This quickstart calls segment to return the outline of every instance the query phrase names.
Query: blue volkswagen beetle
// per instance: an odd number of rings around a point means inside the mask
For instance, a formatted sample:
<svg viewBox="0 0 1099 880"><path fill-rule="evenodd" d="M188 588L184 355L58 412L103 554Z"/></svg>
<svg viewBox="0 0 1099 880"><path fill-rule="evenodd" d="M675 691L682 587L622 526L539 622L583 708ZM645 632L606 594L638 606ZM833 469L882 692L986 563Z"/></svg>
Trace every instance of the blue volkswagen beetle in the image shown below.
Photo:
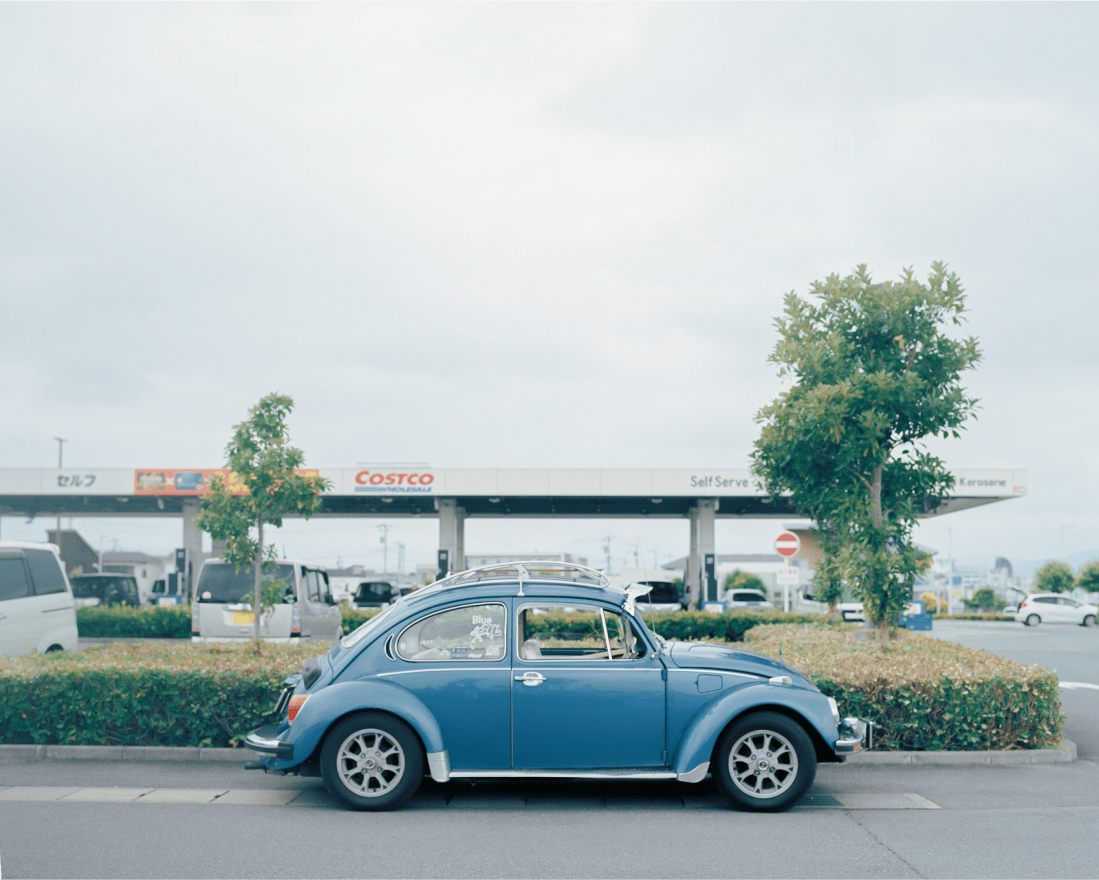
<svg viewBox="0 0 1099 880"><path fill-rule="evenodd" d="M811 786L819 761L842 761L845 754L870 747L870 726L858 718L841 719L836 704L800 673L767 657L721 645L668 642L648 630L633 603L649 586L612 587L600 572L566 563L504 563L457 573L399 599L288 678L275 712L278 722L252 731L245 739L267 773L321 775L328 789L354 809L383 810L399 807L416 792L426 772L435 780L498 778L674 779L697 783L711 773L720 790L734 806L759 812L791 808Z"/></svg>

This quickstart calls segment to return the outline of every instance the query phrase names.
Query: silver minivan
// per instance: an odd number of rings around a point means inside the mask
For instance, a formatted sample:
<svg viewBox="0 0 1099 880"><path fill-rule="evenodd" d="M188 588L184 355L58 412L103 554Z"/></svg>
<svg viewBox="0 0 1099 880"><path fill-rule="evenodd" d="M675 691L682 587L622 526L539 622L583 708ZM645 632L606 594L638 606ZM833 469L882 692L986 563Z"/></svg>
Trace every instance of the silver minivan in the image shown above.
<svg viewBox="0 0 1099 880"><path fill-rule="evenodd" d="M11 656L60 650L75 650L78 640L75 601L56 546L51 544L4 541L0 543L0 656Z"/></svg>
<svg viewBox="0 0 1099 880"><path fill-rule="evenodd" d="M276 605L271 613L261 617L260 637L266 641L283 643L305 639L334 642L342 637L342 617L333 601L326 569L298 560L278 559L266 564L263 577L266 582L276 580L284 586L284 602ZM251 601L254 587L252 567L240 568L217 558L204 563L199 575L192 607L192 642L229 641L251 638L254 634L254 619Z"/></svg>

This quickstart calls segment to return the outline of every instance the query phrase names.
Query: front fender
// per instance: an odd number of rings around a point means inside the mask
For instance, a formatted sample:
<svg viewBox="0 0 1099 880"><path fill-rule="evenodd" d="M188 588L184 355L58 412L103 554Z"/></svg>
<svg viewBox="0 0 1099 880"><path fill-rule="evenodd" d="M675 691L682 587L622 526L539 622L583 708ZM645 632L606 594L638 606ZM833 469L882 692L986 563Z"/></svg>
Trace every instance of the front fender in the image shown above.
<svg viewBox="0 0 1099 880"><path fill-rule="evenodd" d="M718 737L735 718L754 709L777 708L798 718L817 733L828 748L832 748L839 734L826 696L817 692L759 681L746 684L728 691L701 709L687 726L676 750L673 768L679 774L685 774L710 761Z"/></svg>
<svg viewBox="0 0 1099 880"><path fill-rule="evenodd" d="M289 769L308 759L314 752L328 729L341 718L356 711L375 710L388 712L407 722L418 734L428 754L446 751L438 722L420 699L407 690L391 682L380 680L339 682L328 685L310 696L301 708L293 724L281 738L294 745L293 758L275 760L269 766L273 769Z"/></svg>

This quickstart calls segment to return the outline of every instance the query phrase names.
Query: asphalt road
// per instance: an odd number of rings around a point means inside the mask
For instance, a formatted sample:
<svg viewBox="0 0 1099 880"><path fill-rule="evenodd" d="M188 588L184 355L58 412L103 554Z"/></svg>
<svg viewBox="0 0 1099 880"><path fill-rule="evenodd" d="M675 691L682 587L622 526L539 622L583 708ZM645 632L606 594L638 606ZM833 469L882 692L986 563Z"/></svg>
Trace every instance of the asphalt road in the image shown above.
<svg viewBox="0 0 1099 880"><path fill-rule="evenodd" d="M1013 766L825 765L805 802L787 814L745 814L728 809L710 783L516 783L425 785L406 810L366 815L344 810L315 779L269 777L232 764L0 759L0 871L5 878L348 877L873 877L1091 878L1099 874L1099 749L1095 740L1099 689L1066 686L1063 692L1068 737L1076 741L1082 758L1074 763ZM1099 629L939 622L933 635L1055 669L1064 684L1099 684Z"/></svg>

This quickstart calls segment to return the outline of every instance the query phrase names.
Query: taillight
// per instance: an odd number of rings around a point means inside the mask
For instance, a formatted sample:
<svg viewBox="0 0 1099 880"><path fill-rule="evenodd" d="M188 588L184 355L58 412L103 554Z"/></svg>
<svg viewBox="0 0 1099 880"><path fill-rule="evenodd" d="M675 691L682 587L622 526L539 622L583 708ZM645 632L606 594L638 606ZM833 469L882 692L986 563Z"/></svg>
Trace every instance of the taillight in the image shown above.
<svg viewBox="0 0 1099 880"><path fill-rule="evenodd" d="M197 597L193 600L192 609L192 636L200 636L200 609Z"/></svg>
<svg viewBox="0 0 1099 880"><path fill-rule="evenodd" d="M291 605L291 609L291 637L301 637L301 613L300 608L297 604Z"/></svg>
<svg viewBox="0 0 1099 880"><path fill-rule="evenodd" d="M297 716L301 708L309 697L309 694L293 696L289 701L288 712L288 722L293 723Z"/></svg>

